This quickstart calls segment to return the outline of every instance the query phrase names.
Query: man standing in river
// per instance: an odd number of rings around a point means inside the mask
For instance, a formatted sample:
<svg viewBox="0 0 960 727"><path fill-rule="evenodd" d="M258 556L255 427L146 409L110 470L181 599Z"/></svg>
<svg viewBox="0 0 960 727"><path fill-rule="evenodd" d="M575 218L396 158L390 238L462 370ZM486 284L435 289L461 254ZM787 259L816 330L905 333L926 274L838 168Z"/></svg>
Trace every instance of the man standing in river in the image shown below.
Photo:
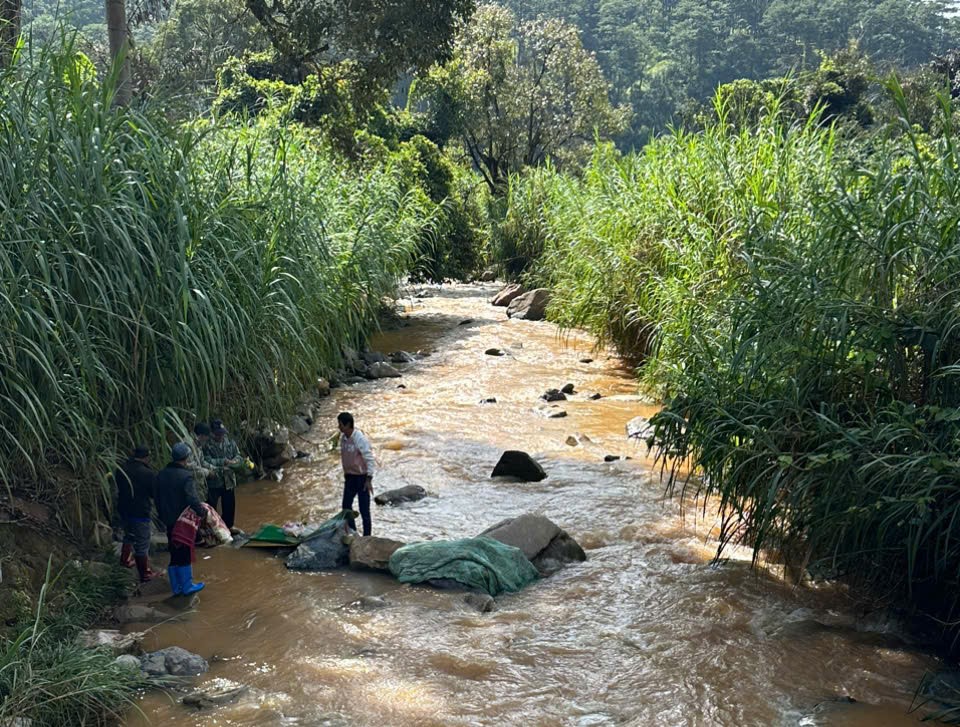
<svg viewBox="0 0 960 727"><path fill-rule="evenodd" d="M340 451L345 480L342 502L342 510L352 510L354 498L358 498L364 536L371 536L372 528L370 502L373 491L372 480L375 469L375 463L370 444L363 432L355 428L352 413L341 412L337 418L340 435Z"/></svg>

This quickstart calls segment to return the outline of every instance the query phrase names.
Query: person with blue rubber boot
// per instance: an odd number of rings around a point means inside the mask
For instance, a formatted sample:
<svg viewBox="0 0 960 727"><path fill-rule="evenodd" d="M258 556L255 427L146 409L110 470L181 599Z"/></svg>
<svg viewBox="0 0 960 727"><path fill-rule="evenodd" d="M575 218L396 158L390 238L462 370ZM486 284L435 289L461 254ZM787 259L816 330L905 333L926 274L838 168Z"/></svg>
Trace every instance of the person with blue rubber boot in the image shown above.
<svg viewBox="0 0 960 727"><path fill-rule="evenodd" d="M197 493L193 472L187 464L191 454L190 446L183 442L179 442L171 448L171 462L157 475L155 500L159 516L167 531L170 562L168 573L173 595L189 595L203 589L205 583L193 583L192 564L192 549L181 544L176 543L173 536L174 527L184 510L190 507L202 520L206 515Z"/></svg>

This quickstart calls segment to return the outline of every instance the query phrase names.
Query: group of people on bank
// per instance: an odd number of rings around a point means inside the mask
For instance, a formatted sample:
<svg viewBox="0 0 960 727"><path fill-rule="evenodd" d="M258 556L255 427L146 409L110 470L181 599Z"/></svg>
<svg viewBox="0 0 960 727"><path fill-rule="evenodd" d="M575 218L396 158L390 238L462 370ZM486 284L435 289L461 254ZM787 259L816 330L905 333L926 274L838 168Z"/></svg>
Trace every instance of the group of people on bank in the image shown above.
<svg viewBox="0 0 960 727"><path fill-rule="evenodd" d="M155 502L158 517L166 530L170 557L168 576L174 595L189 595L202 589L205 584L193 582L192 562L197 523L208 517L209 511L204 508L203 499L213 512L221 505L223 524L233 532L236 512L236 468L245 461L236 443L230 436L222 421L214 420L208 425L203 422L196 423L192 442L178 442L171 447L169 463L158 473L150 466L150 449L142 445L135 448L130 458L113 473L118 493L117 511L123 522L121 561L127 567L137 566L140 582L147 582L160 574L152 569L149 561L152 515L152 507ZM344 474L343 509L352 511L354 500L358 501L364 537L373 531L370 504L373 491L372 481L376 465L369 440L355 425L352 413L342 412L336 417L340 436L340 454Z"/></svg>
<svg viewBox="0 0 960 727"><path fill-rule="evenodd" d="M130 458L114 472L117 494L117 511L123 523L121 562L128 567L137 566L140 582L146 582L159 575L151 567L149 560L152 514L152 507L155 502L158 518L166 529L170 556L168 576L174 594L189 594L201 590L205 584L192 582L192 543L187 544L174 537L174 530L184 511L190 509L200 519L207 517L201 498L215 511L222 502L222 517L227 528L234 528L236 475L233 468L244 462L237 445L220 419L208 424L199 421L194 428L194 439L190 442L178 442L171 447L169 463L158 472L150 466L150 450L144 445L136 446Z"/></svg>

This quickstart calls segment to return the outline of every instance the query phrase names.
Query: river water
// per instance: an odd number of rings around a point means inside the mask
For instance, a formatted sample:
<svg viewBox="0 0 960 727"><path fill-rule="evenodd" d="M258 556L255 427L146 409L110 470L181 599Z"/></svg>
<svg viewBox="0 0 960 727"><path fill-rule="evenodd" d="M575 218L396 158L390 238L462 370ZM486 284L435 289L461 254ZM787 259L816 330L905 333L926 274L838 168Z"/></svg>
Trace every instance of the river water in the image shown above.
<svg viewBox="0 0 960 727"><path fill-rule="evenodd" d="M588 560L498 601L500 610L483 615L470 610L457 593L401 585L386 576L353 572L293 573L266 550L223 548L199 551L194 575L208 583L195 610L182 621L155 627L147 638L150 649L178 644L212 661L200 685L241 683L251 688L239 701L200 714L159 693L146 696L128 724L181 725L312 725L385 727L415 725L520 725L597 727L611 725L916 725L908 710L914 686L936 660L887 632L881 619L856 617L856 605L838 588L793 588L768 571L751 570L748 552L734 550L722 565L712 566L711 518L681 518L677 502L664 500L660 477L642 448L625 440L624 424L656 409L636 396L631 372L579 334L562 337L552 324L507 320L502 309L488 305L492 286L456 286L404 301L410 325L376 337L373 349L429 352L430 356L404 367L404 378L340 387L323 401L320 421L297 446L314 456L289 468L283 481L246 484L238 492L238 525L249 532L265 522L324 518L339 510L341 479L338 456L322 444L335 432L335 413L349 409L373 443L380 469L374 485L380 491L417 483L432 493L427 499L395 508L374 508L374 534L406 541L468 537L507 517L533 511L550 517L586 547ZM524 449L541 461L549 476L539 484L492 481L489 474L503 449ZM579 393L560 403L566 418L546 419L538 395L569 382L604 396L594 402ZM817 703L847 694L859 703L812 710ZM368 610L356 603L365 596L381 596L387 607ZM604 463L604 454L630 455L632 459ZM491 346L504 350L502 358L483 354ZM565 440L578 433L586 436L574 447Z"/></svg>

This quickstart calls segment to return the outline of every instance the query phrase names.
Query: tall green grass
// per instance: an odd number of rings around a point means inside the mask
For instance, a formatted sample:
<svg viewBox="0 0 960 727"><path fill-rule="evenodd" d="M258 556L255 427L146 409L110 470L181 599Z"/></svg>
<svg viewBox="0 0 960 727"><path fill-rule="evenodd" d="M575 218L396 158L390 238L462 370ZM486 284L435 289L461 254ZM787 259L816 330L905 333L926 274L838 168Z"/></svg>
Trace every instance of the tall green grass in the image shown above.
<svg viewBox="0 0 960 727"><path fill-rule="evenodd" d="M100 725L117 723L133 704L139 690L147 685L139 670L130 670L116 664L114 656L106 650L87 649L77 643L77 631L96 622L116 599L119 591L129 584L130 575L117 564L103 574L97 574L70 562L55 577L48 566L46 581L39 595L34 617L28 622L16 625L9 636L0 635L0 724L9 724L76 725Z"/></svg>
<svg viewBox="0 0 960 727"><path fill-rule="evenodd" d="M532 224L544 250L528 264L527 280L554 288L550 316L563 325L584 327L624 350L647 358L639 374L644 385L663 396L664 410L654 418L655 444L669 474L668 489L717 498L724 514L720 548L731 542L750 544L757 557L779 550L792 564L861 583L880 596L913 604L936 619L955 625L960 582L960 234L960 160L952 128L936 140L915 134L903 98L895 84L891 91L903 118L898 134L864 140L842 138L813 118L807 125L785 125L774 111L754 129L733 131L721 122L699 134L678 133L653 143L641 156L622 158L600 149L591 167L578 178L543 171L515 180L510 199L525 200L537 189L539 214ZM692 463L694 477L679 473Z"/></svg>
<svg viewBox="0 0 960 727"><path fill-rule="evenodd" d="M398 171L387 161L358 170L338 160L316 133L274 122L172 124L158 108L115 109L110 84L99 84L80 57L69 49L41 51L0 73L0 330L0 480L9 486L36 489L45 498L72 509L74 492L64 473L79 473L81 482L98 477L134 440L150 440L162 451L165 434L185 420L214 414L233 422L280 415L305 386L338 364L342 344L355 341L374 325L380 302L410 265L415 243L431 220L415 196L401 190Z"/></svg>

